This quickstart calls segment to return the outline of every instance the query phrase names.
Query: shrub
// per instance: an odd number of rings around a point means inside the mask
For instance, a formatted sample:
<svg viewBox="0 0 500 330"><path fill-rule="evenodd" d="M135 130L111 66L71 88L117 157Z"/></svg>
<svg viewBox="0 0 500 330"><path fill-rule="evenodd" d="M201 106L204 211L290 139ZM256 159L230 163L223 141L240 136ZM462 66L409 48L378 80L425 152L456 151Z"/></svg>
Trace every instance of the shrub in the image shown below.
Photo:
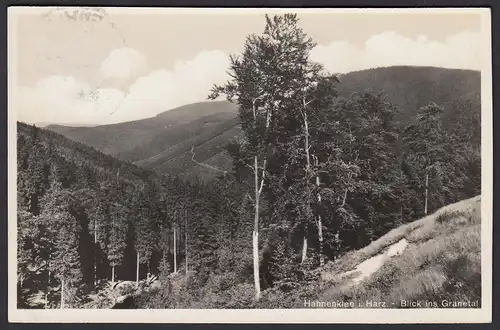
<svg viewBox="0 0 500 330"><path fill-rule="evenodd" d="M228 308L255 308L254 291L255 291L253 285L246 283L242 284L239 284L231 288L228 293L229 299L224 307Z"/></svg>
<svg viewBox="0 0 500 330"><path fill-rule="evenodd" d="M135 293L136 289L136 284L132 282L126 282L119 285L118 289L119 295L123 296L126 295Z"/></svg>

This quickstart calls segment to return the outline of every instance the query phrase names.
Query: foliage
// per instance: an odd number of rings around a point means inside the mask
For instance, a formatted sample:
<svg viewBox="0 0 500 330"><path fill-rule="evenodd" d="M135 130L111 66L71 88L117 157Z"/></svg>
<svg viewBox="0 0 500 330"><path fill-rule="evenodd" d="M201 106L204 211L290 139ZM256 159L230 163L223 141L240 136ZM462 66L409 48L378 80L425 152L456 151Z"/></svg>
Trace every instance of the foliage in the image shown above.
<svg viewBox="0 0 500 330"><path fill-rule="evenodd" d="M414 266L396 265L382 271L379 281L384 289L377 291L368 285L355 292L339 292L357 299L369 295L391 297L404 293L412 297L431 295L475 296L478 273L476 257L439 238L448 230L462 240L466 233L455 231L464 225L478 225L478 215L443 213L433 222L413 221L423 216L426 175L429 179L428 192L430 213L446 205L481 193L480 125L476 101L461 98L445 100L440 96L437 103L427 101L401 124L402 113L410 113L390 102L387 94L360 90L348 95L342 93L344 76L338 77L325 71L322 66L309 60L309 53L316 43L300 28L297 16L287 15L266 17L266 27L260 35L249 35L241 56L232 56L229 70L232 78L226 85L213 87L211 97L216 98L223 94L236 104L242 131L222 151L232 159L233 168L207 182L196 176L186 180L174 171L165 176L119 160L50 131L18 122L18 204L17 225L19 301L27 306L32 296L46 293L51 307L57 305L53 296L64 280L67 302L78 307L78 295L99 296L99 280L110 281L113 273L116 280L134 280L137 271L142 282L148 272L157 275L161 286L140 297L139 305L155 308L244 308L293 306L296 302L292 297L313 297L321 271L342 272L352 268L402 237L413 243L418 242L427 254L419 250L417 257L437 261L426 248L434 245L438 252L452 247L462 252L439 261L440 270L427 267L417 274ZM150 150L141 152L142 157L166 147L180 169L185 163L185 153L204 141L196 134L186 141L177 130L179 143L155 140ZM257 303L251 294L252 283L262 285L262 299ZM203 130L203 136L212 138L225 129ZM252 243L252 232L258 232L258 250ZM200 148L199 161L212 153ZM406 281L421 289L410 292ZM165 159L160 157L149 160L163 164ZM211 146L221 152L218 140ZM170 119L184 120L178 113ZM476 249L472 237L468 247Z"/></svg>

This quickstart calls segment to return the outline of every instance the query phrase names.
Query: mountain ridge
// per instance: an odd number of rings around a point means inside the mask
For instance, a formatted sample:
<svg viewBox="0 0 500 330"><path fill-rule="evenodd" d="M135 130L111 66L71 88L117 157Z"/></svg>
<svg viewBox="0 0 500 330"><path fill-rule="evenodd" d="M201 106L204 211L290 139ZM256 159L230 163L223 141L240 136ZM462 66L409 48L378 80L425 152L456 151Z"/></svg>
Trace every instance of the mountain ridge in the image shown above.
<svg viewBox="0 0 500 330"><path fill-rule="evenodd" d="M230 139L238 134L238 108L236 104L225 101L206 101L182 106L161 113L153 117L129 122L91 127L70 127L50 125L46 128L55 131L71 139L91 146L103 152L124 160L158 172L187 173L210 175L191 160L190 147L198 147L197 160L223 166L222 170L230 170L230 166L224 159L224 147ZM360 70L341 75L337 88L341 97L346 97L355 92L371 91L385 93L389 101L401 110L400 119L404 123L413 118L419 108L433 102L443 106L445 110L445 116L453 116L456 107L465 104L480 113L480 72L472 70L437 68L437 67L391 66L380 68ZM198 160L198 153L205 156Z"/></svg>

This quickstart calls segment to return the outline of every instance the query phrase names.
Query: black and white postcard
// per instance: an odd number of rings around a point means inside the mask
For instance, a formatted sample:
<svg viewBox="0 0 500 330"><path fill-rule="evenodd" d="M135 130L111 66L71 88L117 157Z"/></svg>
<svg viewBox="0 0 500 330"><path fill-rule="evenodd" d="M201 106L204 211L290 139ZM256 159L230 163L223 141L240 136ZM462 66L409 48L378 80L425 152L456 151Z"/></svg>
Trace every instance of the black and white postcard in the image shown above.
<svg viewBox="0 0 500 330"><path fill-rule="evenodd" d="M199 323L490 323L492 307L492 119L491 24L488 8L428 9L244 9L49 7L10 7L8 12L9 240L9 320L18 322Z"/></svg>

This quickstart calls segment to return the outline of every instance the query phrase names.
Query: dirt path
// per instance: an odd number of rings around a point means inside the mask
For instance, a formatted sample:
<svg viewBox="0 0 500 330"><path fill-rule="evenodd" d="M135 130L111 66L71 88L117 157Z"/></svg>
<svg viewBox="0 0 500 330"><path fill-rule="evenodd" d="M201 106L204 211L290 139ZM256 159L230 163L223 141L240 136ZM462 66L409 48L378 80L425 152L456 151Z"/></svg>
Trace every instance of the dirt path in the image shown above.
<svg viewBox="0 0 500 330"><path fill-rule="evenodd" d="M353 270L340 274L340 278L346 279L346 283L342 285L345 288L357 285L380 269L386 262L394 256L402 254L409 244L407 240L404 238L398 242L389 246L384 252L374 256L362 262L356 266Z"/></svg>
<svg viewBox="0 0 500 330"><path fill-rule="evenodd" d="M192 157L191 158L194 163L200 166L202 166L209 169L223 173L225 176L227 172L228 171L224 171L207 164L197 162L195 159L194 145L193 147L192 145L191 151Z"/></svg>

